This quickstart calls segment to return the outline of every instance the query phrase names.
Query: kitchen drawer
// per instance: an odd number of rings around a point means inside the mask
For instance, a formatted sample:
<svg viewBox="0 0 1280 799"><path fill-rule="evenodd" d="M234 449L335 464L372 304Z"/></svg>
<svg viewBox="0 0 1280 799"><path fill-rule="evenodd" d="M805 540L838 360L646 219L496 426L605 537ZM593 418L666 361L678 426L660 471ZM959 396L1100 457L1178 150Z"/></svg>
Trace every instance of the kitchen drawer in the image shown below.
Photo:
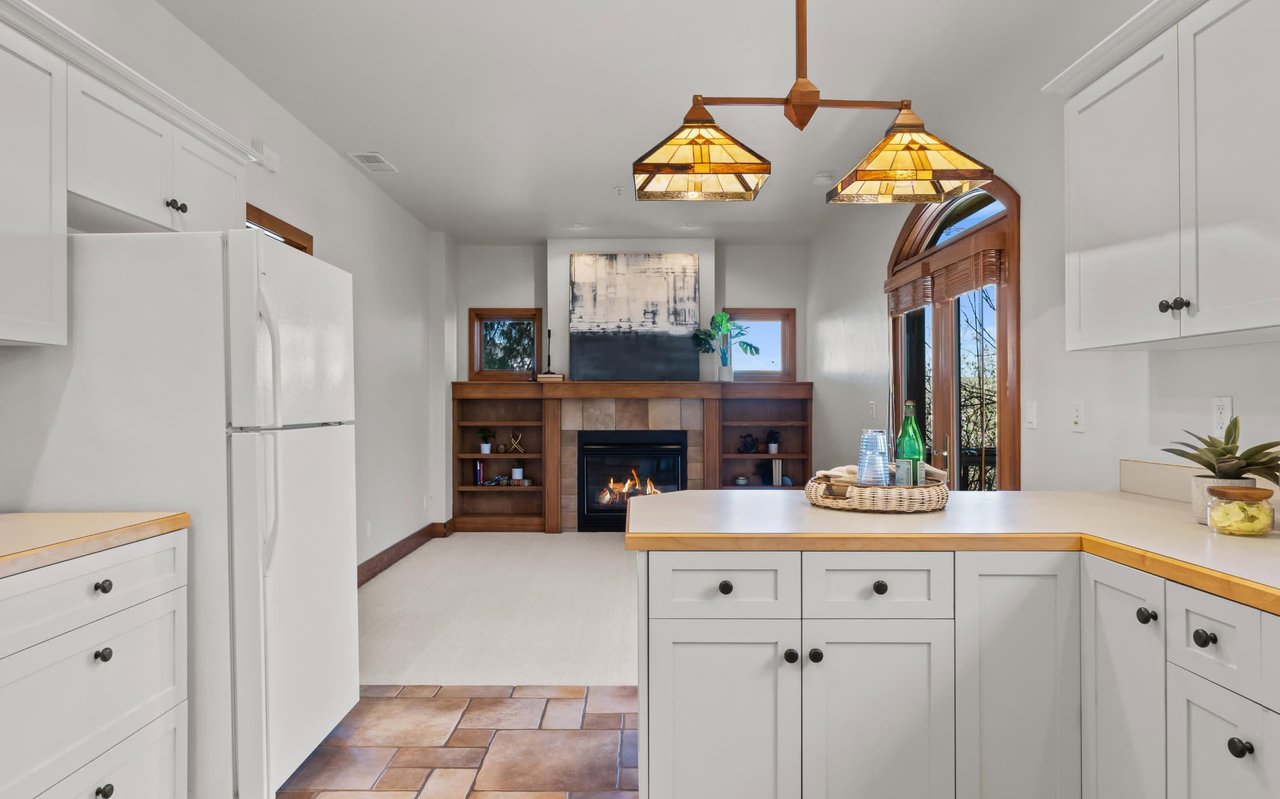
<svg viewBox="0 0 1280 799"><path fill-rule="evenodd" d="M954 614L954 556L948 552L804 552L803 557L803 617L811 618L952 618Z"/></svg>
<svg viewBox="0 0 1280 799"><path fill-rule="evenodd" d="M11 654L185 585L187 578L187 532L182 530L0 579L0 659Z"/></svg>
<svg viewBox="0 0 1280 799"><path fill-rule="evenodd" d="M1167 631L1167 656L1169 661L1255 701L1261 701L1262 685L1261 637L1261 611L1203 592L1173 583L1168 583L1166 589L1166 604L1169 620Z"/></svg>
<svg viewBox="0 0 1280 799"><path fill-rule="evenodd" d="M0 718L4 737L0 750L0 797L35 796L186 699L187 687L186 639L187 609L186 588L181 588L0 660ZM109 647L109 659L102 658Z"/></svg>
<svg viewBox="0 0 1280 799"><path fill-rule="evenodd" d="M801 603L800 552L655 552L650 555L649 618L800 618Z"/></svg>
<svg viewBox="0 0 1280 799"><path fill-rule="evenodd" d="M91 799L107 791L124 799L182 799L187 796L187 704L184 702L168 712L40 795L38 799Z"/></svg>
<svg viewBox="0 0 1280 799"><path fill-rule="evenodd" d="M1275 712L1280 713L1280 616L1262 612L1262 674L1265 675L1262 689L1261 702ZM1279 773L1276 779L1280 779Z"/></svg>
<svg viewBox="0 0 1280 799"><path fill-rule="evenodd" d="M1167 799L1273 799L1278 795L1273 785L1280 776L1280 716L1241 696L1170 663L1167 667Z"/></svg>

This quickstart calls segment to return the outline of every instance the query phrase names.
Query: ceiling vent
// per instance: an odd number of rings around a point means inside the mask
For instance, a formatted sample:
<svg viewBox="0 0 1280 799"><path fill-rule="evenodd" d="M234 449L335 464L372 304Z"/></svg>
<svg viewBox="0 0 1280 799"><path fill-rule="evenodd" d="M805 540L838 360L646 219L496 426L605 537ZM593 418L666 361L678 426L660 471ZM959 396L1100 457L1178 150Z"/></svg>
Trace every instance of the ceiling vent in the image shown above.
<svg viewBox="0 0 1280 799"><path fill-rule="evenodd" d="M372 173L379 173L398 172L398 169L385 158L381 153L374 152L347 153L352 159L366 171Z"/></svg>

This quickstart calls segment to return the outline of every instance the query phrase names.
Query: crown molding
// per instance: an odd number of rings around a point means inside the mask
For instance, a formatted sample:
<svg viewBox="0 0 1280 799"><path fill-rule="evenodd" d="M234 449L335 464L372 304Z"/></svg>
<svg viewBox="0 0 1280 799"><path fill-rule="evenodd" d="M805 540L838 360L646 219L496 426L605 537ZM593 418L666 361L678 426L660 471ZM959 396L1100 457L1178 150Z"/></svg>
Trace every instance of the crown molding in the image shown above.
<svg viewBox="0 0 1280 799"><path fill-rule="evenodd" d="M262 159L252 148L225 130L35 5L29 0L0 0L0 20L6 23L71 64L107 84L148 108L176 126L210 144L240 163L259 163Z"/></svg>
<svg viewBox="0 0 1280 799"><path fill-rule="evenodd" d="M1136 14L1043 87L1042 93L1071 97L1096 80L1112 68L1163 33L1207 0L1153 0Z"/></svg>

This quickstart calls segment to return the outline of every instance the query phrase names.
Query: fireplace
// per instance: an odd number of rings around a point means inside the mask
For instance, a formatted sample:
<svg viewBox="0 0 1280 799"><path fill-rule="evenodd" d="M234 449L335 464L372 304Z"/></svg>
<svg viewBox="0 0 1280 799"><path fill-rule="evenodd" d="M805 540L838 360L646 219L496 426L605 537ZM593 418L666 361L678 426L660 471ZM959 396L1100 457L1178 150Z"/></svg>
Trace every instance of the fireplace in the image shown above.
<svg viewBox="0 0 1280 799"><path fill-rule="evenodd" d="M624 531L627 504L631 497L686 490L687 431L682 430L584 431L578 433L578 531Z"/></svg>

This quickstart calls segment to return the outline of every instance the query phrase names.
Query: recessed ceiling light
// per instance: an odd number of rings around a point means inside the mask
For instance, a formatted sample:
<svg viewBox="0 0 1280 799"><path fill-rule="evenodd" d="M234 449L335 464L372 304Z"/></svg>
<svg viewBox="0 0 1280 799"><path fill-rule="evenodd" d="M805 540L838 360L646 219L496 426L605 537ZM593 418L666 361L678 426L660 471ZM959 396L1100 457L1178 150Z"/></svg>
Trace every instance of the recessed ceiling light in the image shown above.
<svg viewBox="0 0 1280 799"><path fill-rule="evenodd" d="M825 186L829 187L834 184L835 179L831 173L822 172L815 175L812 180L814 185Z"/></svg>
<svg viewBox="0 0 1280 799"><path fill-rule="evenodd" d="M578 230L584 230L588 227L586 225L579 223L573 223L568 226L568 229L577 231Z"/></svg>
<svg viewBox="0 0 1280 799"><path fill-rule="evenodd" d="M696 224L690 223L686 223L680 226L685 230L696 230L701 229L701 226Z"/></svg>

